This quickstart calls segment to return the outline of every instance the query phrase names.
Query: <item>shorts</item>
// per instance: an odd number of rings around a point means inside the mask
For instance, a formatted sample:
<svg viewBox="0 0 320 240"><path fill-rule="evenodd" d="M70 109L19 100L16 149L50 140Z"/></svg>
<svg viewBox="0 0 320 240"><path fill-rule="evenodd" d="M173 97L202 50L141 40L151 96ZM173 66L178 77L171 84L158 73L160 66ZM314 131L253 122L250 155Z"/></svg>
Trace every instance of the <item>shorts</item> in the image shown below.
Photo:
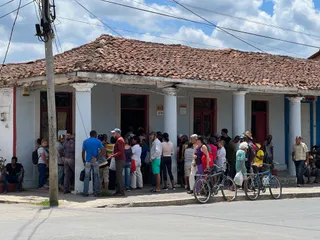
<svg viewBox="0 0 320 240"><path fill-rule="evenodd" d="M185 177L190 177L191 171L191 166L184 166L184 171Z"/></svg>
<svg viewBox="0 0 320 240"><path fill-rule="evenodd" d="M99 176L100 182L102 185L103 181L105 183L109 183L109 167L103 167L105 168L100 168L99 171Z"/></svg>
<svg viewBox="0 0 320 240"><path fill-rule="evenodd" d="M160 174L160 168L161 160L159 157L158 159L154 159L152 162L152 173L155 174Z"/></svg>

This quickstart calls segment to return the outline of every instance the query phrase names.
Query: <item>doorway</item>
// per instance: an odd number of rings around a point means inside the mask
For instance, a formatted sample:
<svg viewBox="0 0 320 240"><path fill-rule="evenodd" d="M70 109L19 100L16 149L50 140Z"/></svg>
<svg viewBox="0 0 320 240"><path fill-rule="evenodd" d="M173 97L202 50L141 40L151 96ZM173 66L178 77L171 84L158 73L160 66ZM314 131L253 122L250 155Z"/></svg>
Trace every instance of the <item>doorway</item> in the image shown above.
<svg viewBox="0 0 320 240"><path fill-rule="evenodd" d="M73 126L72 121L72 93L66 92L58 92L55 94L56 102L56 111L57 127L57 131L62 130L67 130L68 133L72 133ZM47 97L47 92L40 92L40 138L46 138L48 139L49 128L48 127L48 120Z"/></svg>
<svg viewBox="0 0 320 240"><path fill-rule="evenodd" d="M148 127L148 97L149 96L145 95L122 94L121 97L121 128L124 135L129 132L131 131L136 134L136 130L137 131L139 127L143 127L146 132L148 132L147 125Z"/></svg>
<svg viewBox="0 0 320 240"><path fill-rule="evenodd" d="M257 143L264 144L262 143L266 140L268 133L268 102L266 101L252 101L252 109L251 128L252 134L255 139Z"/></svg>
<svg viewBox="0 0 320 240"><path fill-rule="evenodd" d="M216 132L216 99L202 98L195 98L194 101L194 133L199 135L206 136L210 136L211 134Z"/></svg>

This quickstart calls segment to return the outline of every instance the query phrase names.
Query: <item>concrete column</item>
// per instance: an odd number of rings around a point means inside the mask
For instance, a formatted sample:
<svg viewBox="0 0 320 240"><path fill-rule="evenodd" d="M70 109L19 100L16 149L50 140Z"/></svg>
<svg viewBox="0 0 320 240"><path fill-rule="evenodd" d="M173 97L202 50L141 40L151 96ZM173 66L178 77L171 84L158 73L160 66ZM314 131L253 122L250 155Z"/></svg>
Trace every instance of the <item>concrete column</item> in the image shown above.
<svg viewBox="0 0 320 240"><path fill-rule="evenodd" d="M245 114L246 116L245 98L246 92L244 91L240 91L236 92L233 92L233 104L232 109L233 107L233 136L240 135L246 131L246 119Z"/></svg>
<svg viewBox="0 0 320 240"><path fill-rule="evenodd" d="M295 176L295 166L292 160L292 148L295 143L295 140L296 136L301 136L301 101L304 97L291 97L289 98L290 102L290 109L289 130L289 150L288 148L289 154L289 158L288 165L289 175L291 176Z"/></svg>
<svg viewBox="0 0 320 240"><path fill-rule="evenodd" d="M176 159L177 139L177 89L172 87L168 87L170 88L164 88L163 91L165 93L164 100L164 132L168 133L169 135L170 141L173 143L174 147L174 154L172 158L172 171L174 178L175 182L177 182L177 163Z"/></svg>
<svg viewBox="0 0 320 240"><path fill-rule="evenodd" d="M75 123L75 165L75 194L82 193L83 191L83 183L79 179L80 173L84 168L82 160L82 145L84 140L88 138L91 130L92 122L91 117L92 119L91 108L91 88L96 85L93 83L75 83L75 84L70 85L76 89L75 96L76 101L75 104L75 116L76 114ZM92 184L90 184L90 188L89 192L92 192Z"/></svg>

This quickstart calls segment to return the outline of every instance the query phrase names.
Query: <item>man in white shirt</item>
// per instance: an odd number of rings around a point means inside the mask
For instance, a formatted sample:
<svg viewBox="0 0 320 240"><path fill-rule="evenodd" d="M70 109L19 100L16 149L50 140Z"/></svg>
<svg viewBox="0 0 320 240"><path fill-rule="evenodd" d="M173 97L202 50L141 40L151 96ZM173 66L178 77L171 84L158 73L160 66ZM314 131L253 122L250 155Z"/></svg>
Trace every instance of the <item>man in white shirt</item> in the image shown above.
<svg viewBox="0 0 320 240"><path fill-rule="evenodd" d="M155 176L156 180L156 189L151 190L151 192L155 192L156 193L161 191L160 186L160 169L161 159L162 149L162 145L157 136L155 132L151 132L149 136L150 137L150 141L152 144L150 151L150 158L152 165L152 171Z"/></svg>

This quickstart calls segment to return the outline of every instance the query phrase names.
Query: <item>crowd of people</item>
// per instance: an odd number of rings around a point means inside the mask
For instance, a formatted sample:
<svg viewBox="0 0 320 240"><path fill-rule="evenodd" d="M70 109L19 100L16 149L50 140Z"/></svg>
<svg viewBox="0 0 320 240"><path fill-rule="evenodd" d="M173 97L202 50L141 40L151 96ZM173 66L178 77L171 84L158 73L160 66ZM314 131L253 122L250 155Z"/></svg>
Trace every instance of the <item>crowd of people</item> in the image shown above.
<svg viewBox="0 0 320 240"><path fill-rule="evenodd" d="M114 196L124 196L127 191L143 189L145 182L151 182L154 188L150 191L156 193L170 189L175 190L177 186L183 187L192 195L196 175L201 174L213 167L224 168L225 172L233 179L240 170L243 174L262 171L264 163L270 164L273 174L277 175L277 171L274 167L274 148L271 135L262 143L256 142L249 131L231 138L227 129L222 129L220 134L213 134L207 138L194 134L189 138L185 135L178 135L177 149L174 149L174 145L170 140L169 133L151 132L148 136L141 127L136 132L130 131L122 137L121 129L116 128L111 133L110 143L107 134L99 134L95 131L90 131L90 137L83 142L82 151L82 159L84 166L84 181L83 196L89 196L89 184L92 179L94 195L98 196L101 191L116 190ZM296 168L297 186L304 185L304 176L308 179L306 183L311 183L310 177L315 176L314 183L320 183L320 148L315 145L310 153L301 137L297 137L292 150L292 158ZM57 142L58 182L60 190L68 194L74 184L75 172L75 141L73 136L69 133L65 135L60 135ZM42 190L49 189L48 176L49 156L48 143L46 139L38 139L39 146L33 156L33 163L37 164L39 176L38 187ZM8 183L16 183L19 192L24 175L24 168L14 156L2 173L2 180L4 184L4 192L8 191ZM176 155L177 179L174 179L172 168L173 155Z"/></svg>

